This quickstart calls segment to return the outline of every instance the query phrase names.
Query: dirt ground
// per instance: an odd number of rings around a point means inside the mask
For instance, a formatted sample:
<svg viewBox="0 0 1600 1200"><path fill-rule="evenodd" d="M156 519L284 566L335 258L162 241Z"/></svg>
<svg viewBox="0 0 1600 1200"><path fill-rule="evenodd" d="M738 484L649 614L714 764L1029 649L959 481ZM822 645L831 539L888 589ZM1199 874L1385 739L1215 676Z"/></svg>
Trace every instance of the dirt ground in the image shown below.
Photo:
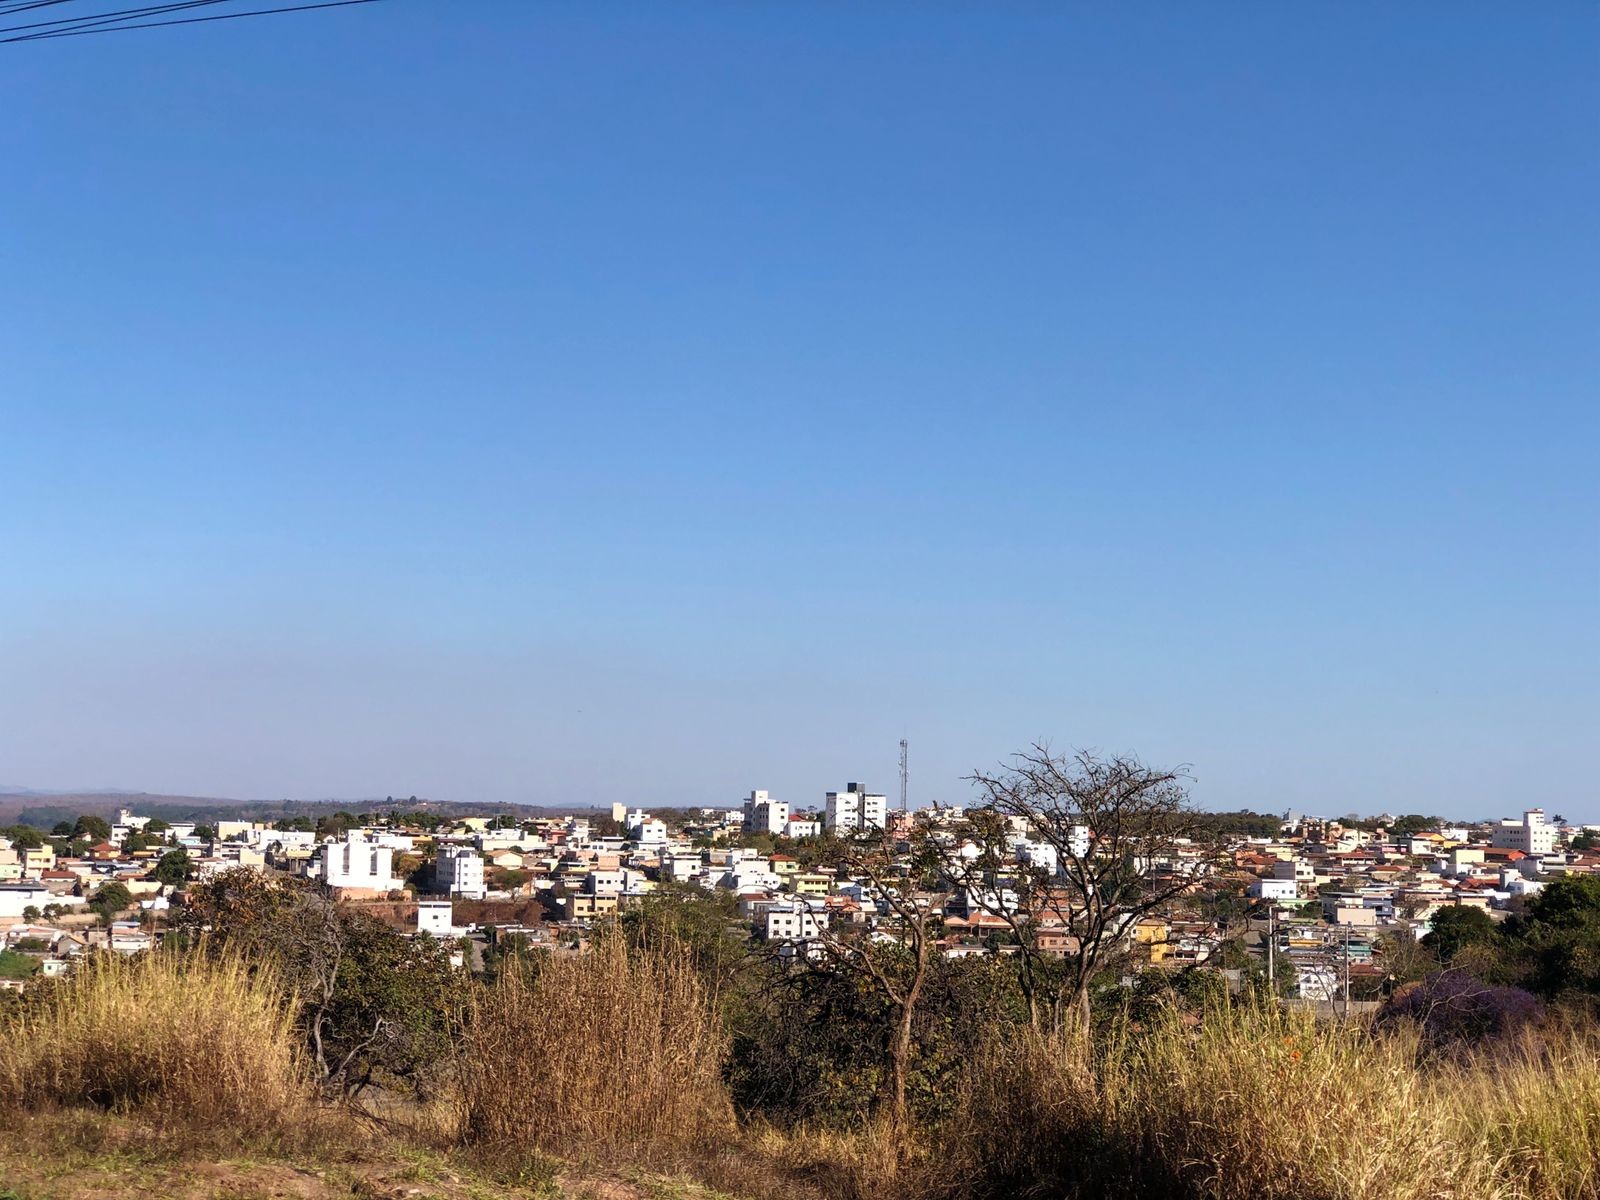
<svg viewBox="0 0 1600 1200"><path fill-rule="evenodd" d="M82 1115L35 1120L0 1131L0 1200L122 1200L133 1197L167 1200L730 1200L695 1183L657 1176L583 1172L553 1164L549 1168L498 1174L435 1152L403 1147L252 1158L165 1145L155 1149L112 1117Z"/></svg>

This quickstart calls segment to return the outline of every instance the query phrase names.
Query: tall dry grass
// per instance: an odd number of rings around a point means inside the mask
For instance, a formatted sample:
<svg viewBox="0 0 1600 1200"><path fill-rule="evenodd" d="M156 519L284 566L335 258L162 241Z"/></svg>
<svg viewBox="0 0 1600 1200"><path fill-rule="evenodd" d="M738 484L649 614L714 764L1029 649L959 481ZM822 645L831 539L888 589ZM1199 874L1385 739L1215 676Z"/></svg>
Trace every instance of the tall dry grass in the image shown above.
<svg viewBox="0 0 1600 1200"><path fill-rule="evenodd" d="M541 960L530 974L508 973L480 993L472 1010L460 1062L462 1141L503 1151L598 1155L621 1151L634 1156L686 1148L733 1132L733 1111L721 1074L728 1041L714 1005L685 952L672 948L631 950L619 936L600 937L587 954Z"/></svg>
<svg viewBox="0 0 1600 1200"><path fill-rule="evenodd" d="M239 958L149 953L130 958L109 954L90 955L36 999L21 1006L0 1025L0 1104L11 1109L88 1105L237 1138L297 1129L308 1121L308 1080L294 1034L292 1008L272 974L248 968Z"/></svg>
<svg viewBox="0 0 1600 1200"><path fill-rule="evenodd" d="M992 1047L974 1067L968 1104L943 1141L965 1147L945 1182L944 1195L1189 1197L1224 1200L1600 1200L1600 1045L1593 1035L1564 1029L1467 1060L1428 1061L1408 1034L1375 1038L1363 1026L1328 1021L1268 1004L1222 1002L1196 1020L1173 1009L1138 1037L1113 1036L1090 1062L1074 1045L1029 1034Z"/></svg>
<svg viewBox="0 0 1600 1200"><path fill-rule="evenodd" d="M1496 1176L1508 1182L1506 1194L1535 1200L1600 1199L1600 1034L1590 1025L1578 1025L1542 1035L1526 1031L1517 1044L1494 1058L1455 1064L1432 1085L1450 1105L1463 1149L1472 1156L1495 1164Z"/></svg>

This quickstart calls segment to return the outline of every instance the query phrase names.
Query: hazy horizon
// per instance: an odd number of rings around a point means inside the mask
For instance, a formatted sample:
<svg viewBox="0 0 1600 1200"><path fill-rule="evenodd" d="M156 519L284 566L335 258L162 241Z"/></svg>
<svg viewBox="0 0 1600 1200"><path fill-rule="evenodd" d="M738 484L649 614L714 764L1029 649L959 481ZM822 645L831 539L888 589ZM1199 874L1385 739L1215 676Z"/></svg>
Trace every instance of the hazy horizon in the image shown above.
<svg viewBox="0 0 1600 1200"><path fill-rule="evenodd" d="M661 6L395 3L7 47L0 404L0 778L37 789L89 779L202 797L404 794L493 803L733 804L753 787L805 806L853 779L895 796L898 739L910 739L912 802L969 800L962 776L1040 740L1189 766L1205 808L1497 815L1531 806L1600 821L1588 766L1600 721L1600 234L1594 6Z"/></svg>

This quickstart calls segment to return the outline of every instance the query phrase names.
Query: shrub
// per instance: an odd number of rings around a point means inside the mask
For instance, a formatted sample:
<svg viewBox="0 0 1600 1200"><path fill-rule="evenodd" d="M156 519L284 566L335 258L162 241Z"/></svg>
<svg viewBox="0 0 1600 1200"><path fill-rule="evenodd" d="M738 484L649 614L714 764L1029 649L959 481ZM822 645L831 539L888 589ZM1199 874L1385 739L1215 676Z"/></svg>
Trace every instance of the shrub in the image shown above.
<svg viewBox="0 0 1600 1200"><path fill-rule="evenodd" d="M1425 1045L1434 1049L1450 1049L1514 1035L1543 1017L1543 1005L1530 993L1514 987L1492 985L1461 971L1436 972L1421 982L1399 994L1379 1011L1378 1026L1392 1028L1397 1021L1415 1022Z"/></svg>

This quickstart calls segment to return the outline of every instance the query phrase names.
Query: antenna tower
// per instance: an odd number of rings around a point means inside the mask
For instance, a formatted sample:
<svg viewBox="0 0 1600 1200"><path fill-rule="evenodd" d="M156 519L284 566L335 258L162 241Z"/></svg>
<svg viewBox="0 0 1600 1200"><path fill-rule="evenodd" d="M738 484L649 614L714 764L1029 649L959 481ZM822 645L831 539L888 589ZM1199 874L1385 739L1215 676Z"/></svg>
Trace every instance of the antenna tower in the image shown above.
<svg viewBox="0 0 1600 1200"><path fill-rule="evenodd" d="M902 813L908 811L908 739L902 738L899 743L900 752L899 765L900 791L900 804Z"/></svg>

